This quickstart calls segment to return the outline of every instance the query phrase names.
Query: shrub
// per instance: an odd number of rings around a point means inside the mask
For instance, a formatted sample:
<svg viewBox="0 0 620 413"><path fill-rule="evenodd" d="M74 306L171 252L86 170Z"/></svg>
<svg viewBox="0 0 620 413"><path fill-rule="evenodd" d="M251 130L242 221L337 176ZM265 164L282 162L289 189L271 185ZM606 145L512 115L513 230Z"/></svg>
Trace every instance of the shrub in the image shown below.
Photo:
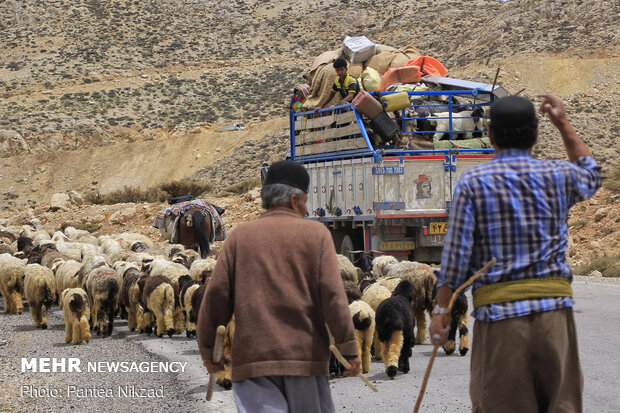
<svg viewBox="0 0 620 413"><path fill-rule="evenodd" d="M260 186L261 183L260 178L249 178L251 179L246 179L236 184L234 184L224 188L222 191L223 196L237 194L242 194L256 187Z"/></svg>
<svg viewBox="0 0 620 413"><path fill-rule="evenodd" d="M196 197L213 189L213 185L209 183L203 183L187 181L175 181L144 189L133 187L124 187L106 194L102 194L98 191L85 195L85 201L92 204L104 204L133 203L150 202L148 203L162 202L169 198L190 194Z"/></svg>
<svg viewBox="0 0 620 413"><path fill-rule="evenodd" d="M596 255L591 257L588 262L577 266L574 270L575 275L589 275L592 271L597 270L601 272L604 277L620 277L620 255L610 256L600 256Z"/></svg>
<svg viewBox="0 0 620 413"><path fill-rule="evenodd" d="M175 197L190 194L194 196L198 196L203 193L209 192L213 189L213 185L206 182L204 183L188 181L175 181L160 185L159 188L167 193L171 197Z"/></svg>
<svg viewBox="0 0 620 413"><path fill-rule="evenodd" d="M101 224L87 223L79 223L75 225L73 225L75 229L81 230L85 230L91 233L93 233L97 231L101 228Z"/></svg>
<svg viewBox="0 0 620 413"><path fill-rule="evenodd" d="M614 164L616 165L611 165L606 173L604 173L602 186L605 188L614 192L620 193L620 164Z"/></svg>

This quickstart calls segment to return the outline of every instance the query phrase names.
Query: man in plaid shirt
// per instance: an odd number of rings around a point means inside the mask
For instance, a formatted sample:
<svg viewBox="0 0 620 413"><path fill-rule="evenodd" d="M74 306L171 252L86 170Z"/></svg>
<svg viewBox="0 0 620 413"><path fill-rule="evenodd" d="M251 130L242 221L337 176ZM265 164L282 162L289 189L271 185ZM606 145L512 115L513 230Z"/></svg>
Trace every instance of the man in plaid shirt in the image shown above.
<svg viewBox="0 0 620 413"><path fill-rule="evenodd" d="M474 412L582 412L583 381L578 354L577 341L572 309L572 271L566 257L568 242L567 218L570 207L594 194L601 185L600 167L570 124L561 101L552 95L541 95L542 101L540 112L547 115L561 135L569 161L542 161L533 159L530 154L537 137L538 122L533 104L523 97L511 96L500 99L491 105L489 135L497 154L492 161L469 169L457 180L438 282L438 302L429 329L433 345L444 345L447 340L446 311L452 292L494 256L498 261L488 272L473 283L474 311L475 322L472 348L470 394Z"/></svg>

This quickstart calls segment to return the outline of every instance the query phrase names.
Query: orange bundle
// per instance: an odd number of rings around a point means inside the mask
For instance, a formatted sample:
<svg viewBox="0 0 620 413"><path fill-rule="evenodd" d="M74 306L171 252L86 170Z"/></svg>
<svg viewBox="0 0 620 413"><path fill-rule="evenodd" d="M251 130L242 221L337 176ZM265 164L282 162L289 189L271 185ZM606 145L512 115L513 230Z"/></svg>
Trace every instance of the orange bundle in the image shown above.
<svg viewBox="0 0 620 413"><path fill-rule="evenodd" d="M379 85L378 91L384 91L390 86L395 83L415 83L421 80L421 74L419 66L403 66L405 67L392 68L388 69L385 73Z"/></svg>
<svg viewBox="0 0 620 413"><path fill-rule="evenodd" d="M448 72L448 71L439 61L434 58L430 56L419 56L409 60L405 65L408 66L418 67L421 72L428 75L432 75L444 77Z"/></svg>

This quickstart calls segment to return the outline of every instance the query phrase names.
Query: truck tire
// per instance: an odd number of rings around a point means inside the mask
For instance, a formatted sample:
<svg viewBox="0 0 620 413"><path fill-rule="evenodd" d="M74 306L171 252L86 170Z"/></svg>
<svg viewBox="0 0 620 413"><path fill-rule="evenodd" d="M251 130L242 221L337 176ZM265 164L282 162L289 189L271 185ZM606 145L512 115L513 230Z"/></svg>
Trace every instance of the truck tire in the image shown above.
<svg viewBox="0 0 620 413"><path fill-rule="evenodd" d="M353 263L354 259L353 255L348 252L353 251L355 251L353 240L351 236L349 235L345 235L342 240L341 243L339 251L340 251L340 254L345 256L351 260Z"/></svg>

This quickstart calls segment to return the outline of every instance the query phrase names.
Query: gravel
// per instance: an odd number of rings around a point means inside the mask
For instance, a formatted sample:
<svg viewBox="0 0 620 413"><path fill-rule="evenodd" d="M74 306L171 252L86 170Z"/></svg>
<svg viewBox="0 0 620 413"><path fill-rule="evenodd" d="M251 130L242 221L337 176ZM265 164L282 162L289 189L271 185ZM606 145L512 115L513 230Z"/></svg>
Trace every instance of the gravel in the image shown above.
<svg viewBox="0 0 620 413"><path fill-rule="evenodd" d="M0 412L8 411L15 412L27 411L32 412L86 411L105 408L108 412L143 411L163 412L178 411L199 411L200 402L190 394L189 388L181 383L177 373L149 372L87 372L87 363L92 362L182 362L172 356L168 359L148 351L136 340L145 341L168 340L140 335L128 331L125 320L115 320L115 330L110 338L95 337L88 344L74 345L64 343L64 323L62 311L55 305L49 317L49 329L41 330L35 328L26 305L24 313L20 315L10 315L0 312L0 408ZM21 358L79 358L82 372L46 373L21 372ZM111 389L112 397L87 397L67 396L68 386L89 389ZM132 386L139 388L158 390L157 397L129 397L119 396L119 387ZM57 391L59 397L29 397L30 385L35 390L46 392Z"/></svg>

